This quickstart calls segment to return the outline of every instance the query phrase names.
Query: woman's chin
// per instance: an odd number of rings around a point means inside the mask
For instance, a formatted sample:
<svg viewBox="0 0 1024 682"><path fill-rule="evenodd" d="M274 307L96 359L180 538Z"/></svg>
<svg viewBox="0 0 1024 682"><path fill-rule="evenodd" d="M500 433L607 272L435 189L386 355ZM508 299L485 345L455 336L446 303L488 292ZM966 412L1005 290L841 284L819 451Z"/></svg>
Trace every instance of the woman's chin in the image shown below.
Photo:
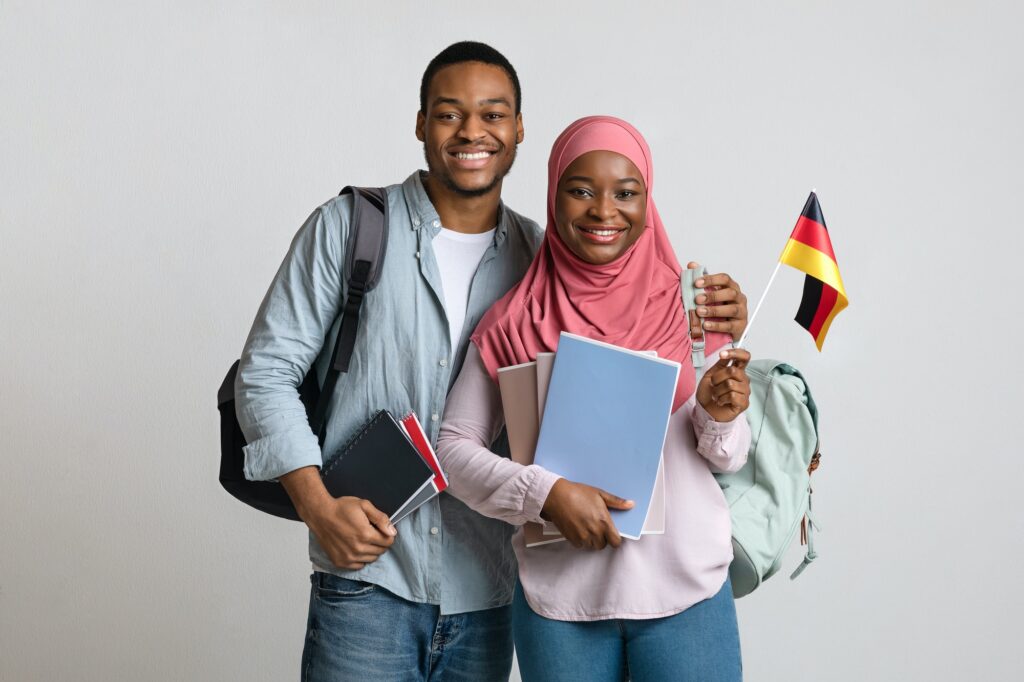
<svg viewBox="0 0 1024 682"><path fill-rule="evenodd" d="M593 265L604 265L613 262L623 254L624 250L619 244L604 246L597 246L588 244L581 246L574 250L577 256L582 260Z"/></svg>

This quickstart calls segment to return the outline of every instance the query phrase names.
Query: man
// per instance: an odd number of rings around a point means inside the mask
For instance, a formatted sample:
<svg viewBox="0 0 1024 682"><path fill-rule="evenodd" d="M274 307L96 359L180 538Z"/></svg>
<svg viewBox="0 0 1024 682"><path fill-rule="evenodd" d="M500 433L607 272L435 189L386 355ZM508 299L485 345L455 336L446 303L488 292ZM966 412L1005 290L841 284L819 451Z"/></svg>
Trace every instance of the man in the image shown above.
<svg viewBox="0 0 1024 682"><path fill-rule="evenodd" d="M416 129L429 169L387 188L390 219L387 254L378 287L366 297L350 370L340 378L329 410L323 453L310 429L296 390L310 366L323 378L335 339L344 281L340 273L350 222L351 198L336 198L319 207L300 229L263 302L243 351L236 384L236 409L246 439L246 476L253 480L280 479L310 531L310 556L314 567L302 668L303 680L508 680L512 653L509 608L517 568L509 540L514 528L476 514L448 494L439 496L402 521L400 531L365 499L330 497L317 470L378 408L401 414L415 410L432 442L436 440L445 397L460 368L470 333L489 306L522 277L542 237L539 226L501 204L500 190L524 135L519 82L514 68L499 52L482 43L464 42L449 46L431 61L423 75ZM725 277L725 288L713 294L728 302L741 295Z"/></svg>

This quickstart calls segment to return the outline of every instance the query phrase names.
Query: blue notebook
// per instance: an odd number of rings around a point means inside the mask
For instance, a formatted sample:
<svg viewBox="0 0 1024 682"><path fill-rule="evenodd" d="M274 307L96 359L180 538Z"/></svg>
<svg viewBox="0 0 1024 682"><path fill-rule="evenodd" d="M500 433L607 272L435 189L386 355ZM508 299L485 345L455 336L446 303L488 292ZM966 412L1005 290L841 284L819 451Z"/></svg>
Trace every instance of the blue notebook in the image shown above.
<svg viewBox="0 0 1024 682"><path fill-rule="evenodd" d="M570 480L594 486L635 502L634 508L627 511L612 510L611 515L621 536L633 539L640 538L650 504L669 421L680 367L678 363L563 332L560 337L549 387L534 462Z"/></svg>

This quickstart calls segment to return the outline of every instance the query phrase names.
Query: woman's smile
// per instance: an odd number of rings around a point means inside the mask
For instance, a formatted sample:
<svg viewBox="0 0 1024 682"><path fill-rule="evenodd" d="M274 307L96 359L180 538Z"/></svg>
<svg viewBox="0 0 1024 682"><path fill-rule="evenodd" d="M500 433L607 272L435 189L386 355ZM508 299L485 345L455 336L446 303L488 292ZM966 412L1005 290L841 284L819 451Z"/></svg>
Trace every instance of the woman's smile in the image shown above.
<svg viewBox="0 0 1024 682"><path fill-rule="evenodd" d="M598 244L606 245L615 243L627 233L629 226L616 226L594 225L589 224L585 225L576 224L574 226L583 238Z"/></svg>

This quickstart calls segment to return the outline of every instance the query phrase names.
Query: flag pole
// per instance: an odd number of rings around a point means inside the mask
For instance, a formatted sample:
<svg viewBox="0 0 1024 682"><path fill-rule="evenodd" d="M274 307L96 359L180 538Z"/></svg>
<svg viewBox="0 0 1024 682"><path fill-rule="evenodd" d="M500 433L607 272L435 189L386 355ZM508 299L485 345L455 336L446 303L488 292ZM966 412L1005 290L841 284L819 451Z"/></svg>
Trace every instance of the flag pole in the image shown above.
<svg viewBox="0 0 1024 682"><path fill-rule="evenodd" d="M759 301L752 314L744 331L739 340L733 348L742 348L752 326L769 290L782 264L779 260L763 292Z"/></svg>

